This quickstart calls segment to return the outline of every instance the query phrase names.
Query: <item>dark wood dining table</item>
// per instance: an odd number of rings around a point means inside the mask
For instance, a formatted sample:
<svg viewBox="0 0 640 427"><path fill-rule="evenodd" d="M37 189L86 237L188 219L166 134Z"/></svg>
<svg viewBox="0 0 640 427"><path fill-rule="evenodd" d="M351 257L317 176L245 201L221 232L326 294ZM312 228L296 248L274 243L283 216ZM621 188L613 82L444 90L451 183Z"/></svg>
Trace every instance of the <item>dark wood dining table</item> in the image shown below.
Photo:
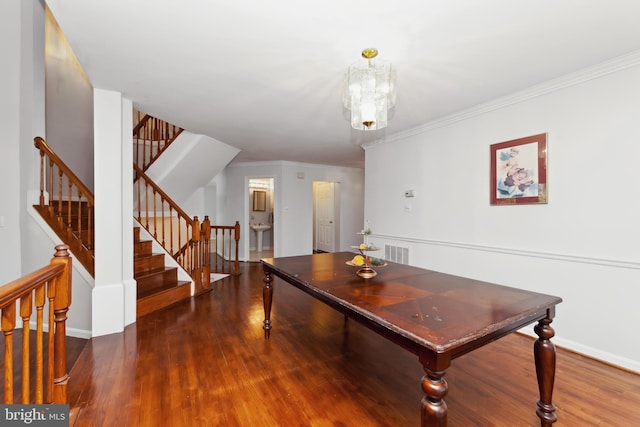
<svg viewBox="0 0 640 427"><path fill-rule="evenodd" d="M372 278L364 279L356 275L356 268L347 264L356 254L349 252L340 252L261 259L264 271L263 301L265 318L263 324L265 338L269 339L272 328L271 310L274 290L273 281L277 277L318 299L348 317L356 320L394 343L418 356L425 373L421 380L421 386L425 395L421 402L421 426L447 426L447 406L444 399L449 389L444 375L452 360L537 321L534 330L538 337L534 344L534 356L539 392L536 411L542 426L551 426L557 419L552 399L556 356L555 346L550 340L555 334L550 325L555 315L555 307L563 300L558 297L390 262L381 267L374 267L378 274Z"/></svg>

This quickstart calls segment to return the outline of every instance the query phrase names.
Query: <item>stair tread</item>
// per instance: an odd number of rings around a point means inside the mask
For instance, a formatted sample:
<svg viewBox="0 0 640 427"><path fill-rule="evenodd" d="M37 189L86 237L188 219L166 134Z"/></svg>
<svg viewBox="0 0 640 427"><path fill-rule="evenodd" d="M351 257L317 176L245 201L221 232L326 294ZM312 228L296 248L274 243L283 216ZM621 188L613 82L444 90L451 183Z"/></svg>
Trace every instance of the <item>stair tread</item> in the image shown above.
<svg viewBox="0 0 640 427"><path fill-rule="evenodd" d="M177 281L175 282L167 283L162 286L152 289L148 291L138 291L137 295L137 299L139 300L150 297L157 294L164 292L168 290L189 284L190 286L191 282L189 281Z"/></svg>
<svg viewBox="0 0 640 427"><path fill-rule="evenodd" d="M177 267L170 267L164 266L164 267L142 272L141 272L133 277L136 279L141 279L164 273L173 270L177 270Z"/></svg>
<svg viewBox="0 0 640 427"><path fill-rule="evenodd" d="M147 254L134 254L134 260L141 260L147 258L151 258L161 256L163 256L167 254L159 253L149 253Z"/></svg>

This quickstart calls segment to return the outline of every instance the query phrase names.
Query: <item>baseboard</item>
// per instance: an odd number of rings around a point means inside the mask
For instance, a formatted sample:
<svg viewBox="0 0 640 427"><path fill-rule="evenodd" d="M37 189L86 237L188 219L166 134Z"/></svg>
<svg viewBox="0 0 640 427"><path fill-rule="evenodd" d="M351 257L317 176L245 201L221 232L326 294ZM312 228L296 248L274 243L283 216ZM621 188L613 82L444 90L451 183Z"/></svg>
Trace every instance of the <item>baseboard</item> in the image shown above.
<svg viewBox="0 0 640 427"><path fill-rule="evenodd" d="M571 340L564 339L560 337L555 337L551 340L557 347L586 357L623 370L638 374L640 374L640 361L638 361L626 358L581 344ZM520 330L518 332L537 339L537 335L533 331L532 327L528 327Z"/></svg>

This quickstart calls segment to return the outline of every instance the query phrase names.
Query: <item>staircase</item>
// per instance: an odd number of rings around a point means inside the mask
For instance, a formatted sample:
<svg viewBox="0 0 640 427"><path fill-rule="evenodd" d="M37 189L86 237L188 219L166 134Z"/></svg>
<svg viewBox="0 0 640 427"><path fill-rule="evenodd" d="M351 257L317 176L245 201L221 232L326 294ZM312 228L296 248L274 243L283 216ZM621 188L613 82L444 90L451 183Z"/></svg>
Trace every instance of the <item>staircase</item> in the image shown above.
<svg viewBox="0 0 640 427"><path fill-rule="evenodd" d="M41 155L41 179L39 204L33 206L36 210L62 241L69 245L71 251L90 274L94 276L94 210L93 195L53 151L41 137L35 137L34 142ZM191 281L178 281L178 267L165 267L165 254L152 254L152 240L144 241L140 239L140 227L134 228L134 277L137 281L137 318L168 306L180 300L191 298Z"/></svg>
<svg viewBox="0 0 640 427"><path fill-rule="evenodd" d="M211 273L240 274L238 255L240 228L238 221L234 226L211 225L207 215L202 222L183 211L145 172L175 140L182 133L182 129L137 111L138 123L134 130L134 175L135 219L164 250L162 253L153 253L154 240L141 240L141 228L134 228L134 278L137 282L137 318L198 294L209 291ZM90 274L94 276L94 200L91 192L45 142L41 137L35 137L34 142L40 154L40 186L39 203L34 207ZM217 254L215 267L212 272L209 249L211 242L213 251ZM178 272L183 270L192 280L179 280ZM165 262L165 254L173 259L169 266Z"/></svg>
<svg viewBox="0 0 640 427"><path fill-rule="evenodd" d="M140 239L140 227L134 227L134 278L137 282L137 314L138 318L191 296L191 281L178 281L178 267L165 267L165 253L153 253L153 241Z"/></svg>

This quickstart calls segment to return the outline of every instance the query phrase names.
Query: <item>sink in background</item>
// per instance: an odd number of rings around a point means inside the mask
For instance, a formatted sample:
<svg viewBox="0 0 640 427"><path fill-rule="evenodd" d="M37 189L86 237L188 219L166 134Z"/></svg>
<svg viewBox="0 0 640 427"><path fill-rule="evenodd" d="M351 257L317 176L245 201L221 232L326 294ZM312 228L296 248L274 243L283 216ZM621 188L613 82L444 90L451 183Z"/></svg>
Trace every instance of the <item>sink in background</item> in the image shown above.
<svg viewBox="0 0 640 427"><path fill-rule="evenodd" d="M257 251L262 252L263 232L272 228L270 224L250 224L250 228L255 231L257 240L256 244L257 248Z"/></svg>
<svg viewBox="0 0 640 427"><path fill-rule="evenodd" d="M269 224L250 224L250 228L254 230L255 231L265 231L271 229L271 225Z"/></svg>

